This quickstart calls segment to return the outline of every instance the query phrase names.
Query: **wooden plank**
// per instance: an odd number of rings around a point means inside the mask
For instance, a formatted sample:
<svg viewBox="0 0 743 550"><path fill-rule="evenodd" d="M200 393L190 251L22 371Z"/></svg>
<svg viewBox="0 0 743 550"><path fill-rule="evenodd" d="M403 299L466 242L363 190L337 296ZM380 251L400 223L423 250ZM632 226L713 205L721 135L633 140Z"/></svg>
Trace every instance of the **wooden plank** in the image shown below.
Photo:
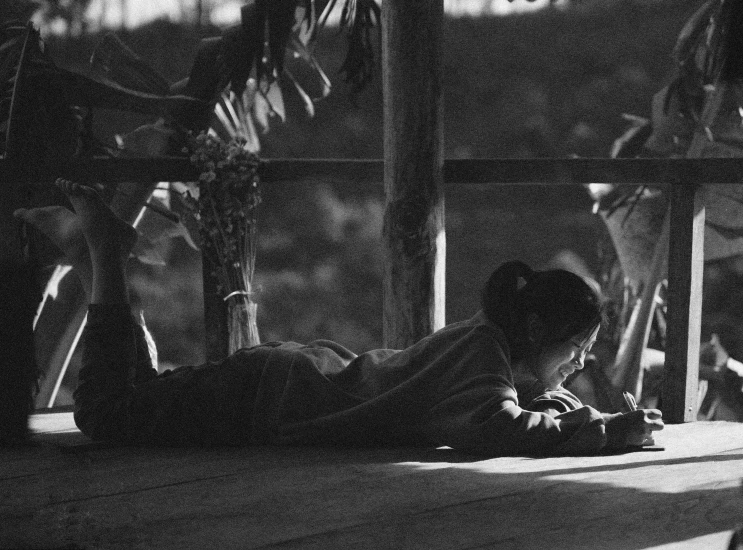
<svg viewBox="0 0 743 550"><path fill-rule="evenodd" d="M445 184L544 185L570 185L601 182L632 185L645 184L670 184L675 185L743 183L743 158L667 159L543 158L539 159L449 159L444 161L443 176ZM0 183L11 181L51 182L58 177L110 183L125 181L193 181L199 176L186 158L121 158L115 159L96 157L85 162L71 161L65 165L50 166L21 164L0 157ZM384 162L378 159L265 159L261 170L262 182L267 183L310 182L348 183L380 185L384 178Z"/></svg>
<svg viewBox="0 0 743 550"><path fill-rule="evenodd" d="M382 29L384 120L384 167L385 211L383 229L384 250L383 301L383 340L386 347L401 349L408 346L444 326L445 233L444 228L443 155L443 55L443 0L388 0L382 4Z"/></svg>
<svg viewBox="0 0 743 550"><path fill-rule="evenodd" d="M671 222L670 229L668 294L667 298L668 322L666 342L666 355L662 393L662 408L666 422L674 423L695 421L697 412L698 368L702 310L702 285L704 254L704 233L705 213L703 188L691 186L674 186L671 190Z"/></svg>
<svg viewBox="0 0 743 550"><path fill-rule="evenodd" d="M704 159L659 159L559 158L543 158L539 159L450 159L445 162L444 179L447 184L486 183L515 184L543 184L568 185L604 182L618 184L660 184L689 185L693 182L700 183L743 183L743 159L708 158Z"/></svg>
<svg viewBox="0 0 743 550"><path fill-rule="evenodd" d="M444 160L443 177L445 184L546 185L570 185L603 182L632 185L645 184L653 185L672 184L679 185L733 183L743 183L743 158L668 159L643 158L631 159L593 158L553 158L523 159L507 158L503 159L448 159ZM264 182L312 181L338 183L348 182L374 184L381 183L384 169L382 160L373 159L266 159L261 171Z"/></svg>
<svg viewBox="0 0 743 550"><path fill-rule="evenodd" d="M632 185L645 184L653 185L672 184L677 185L735 183L743 183L743 158L667 159L644 158L630 159L592 158L555 158L521 159L507 158L503 159L448 159L444 160L443 177L445 184L546 185L570 185L603 182ZM314 181L336 183L350 182L368 184L382 183L384 168L382 160L372 159L265 159L261 173L264 182Z"/></svg>
<svg viewBox="0 0 743 550"><path fill-rule="evenodd" d="M732 530L743 518L743 504L739 484L743 460L743 423L705 422L669 426L656 437L666 451L629 453L623 455L532 459L517 457L489 458L468 456L446 449L364 449L265 447L199 449L79 445L79 436L71 426L71 414L32 416L31 427L42 431L31 448L4 450L0 474L0 547L204 548L291 548L314 549L379 548L472 549L476 548L535 549L726 548Z"/></svg>

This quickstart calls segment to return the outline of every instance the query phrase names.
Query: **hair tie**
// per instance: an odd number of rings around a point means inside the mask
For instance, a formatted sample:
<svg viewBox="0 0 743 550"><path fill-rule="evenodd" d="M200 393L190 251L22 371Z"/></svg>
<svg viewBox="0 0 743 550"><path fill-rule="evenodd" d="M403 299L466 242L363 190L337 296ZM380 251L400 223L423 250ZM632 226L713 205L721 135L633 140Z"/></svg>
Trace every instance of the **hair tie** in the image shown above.
<svg viewBox="0 0 743 550"><path fill-rule="evenodd" d="M529 278L525 276L518 276L517 281L517 291L521 291L530 281L530 278Z"/></svg>
<svg viewBox="0 0 743 550"><path fill-rule="evenodd" d="M521 264L519 267L521 271L518 276L517 281L517 290L519 291L534 280L537 272L525 264ZM523 283L520 281L523 280Z"/></svg>
<svg viewBox="0 0 743 550"><path fill-rule="evenodd" d="M253 294L249 292L242 290L232 292L223 298L223 301L227 301L231 298L238 296L243 296L248 298Z"/></svg>

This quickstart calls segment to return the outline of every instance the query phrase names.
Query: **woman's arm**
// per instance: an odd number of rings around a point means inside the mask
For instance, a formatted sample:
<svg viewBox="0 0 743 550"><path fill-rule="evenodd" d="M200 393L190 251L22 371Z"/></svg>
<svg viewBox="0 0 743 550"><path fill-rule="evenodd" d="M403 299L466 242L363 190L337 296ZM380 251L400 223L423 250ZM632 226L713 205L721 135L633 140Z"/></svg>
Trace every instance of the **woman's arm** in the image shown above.
<svg viewBox="0 0 743 550"><path fill-rule="evenodd" d="M544 412L529 411L518 406L514 389L504 386L500 394L487 400L486 395L493 396L493 387L482 386L456 395L439 404L433 411L427 427L428 436L439 444L449 446L460 450L489 456L587 454L595 453L607 444L603 417L595 409L584 407L552 416Z"/></svg>
<svg viewBox="0 0 743 550"><path fill-rule="evenodd" d="M511 449L508 454L568 455L592 454L602 449L607 443L604 420L600 413L591 407L585 406L565 412L560 412L553 416L549 413L558 411L549 408L547 412L538 412L526 410L514 405L505 409L490 419L486 436L488 440L484 442L489 448L494 445Z"/></svg>

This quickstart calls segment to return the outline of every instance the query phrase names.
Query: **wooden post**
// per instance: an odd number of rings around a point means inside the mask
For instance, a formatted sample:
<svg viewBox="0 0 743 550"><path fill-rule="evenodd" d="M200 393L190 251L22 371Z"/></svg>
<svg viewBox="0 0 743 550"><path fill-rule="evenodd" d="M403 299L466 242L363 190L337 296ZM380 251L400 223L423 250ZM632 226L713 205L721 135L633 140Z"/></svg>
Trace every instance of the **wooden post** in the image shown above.
<svg viewBox="0 0 743 550"><path fill-rule="evenodd" d="M704 235L705 213L703 187L696 185L672 185L670 211L671 216L669 258L669 272L667 306L668 310L668 325L666 341L666 354L662 392L662 405L665 422L678 423L695 421L697 412L698 372L702 308L702 283L704 256Z"/></svg>
<svg viewBox="0 0 743 550"><path fill-rule="evenodd" d="M704 265L704 227L705 223L704 188L696 179L690 179L692 185L671 184L670 189L670 212L671 218L669 246L668 317L662 398L662 406L666 422L678 423L695 421L699 404L697 402L699 380L699 350L701 334L702 300L702 288ZM687 158L704 158L704 151L710 141L707 133L716 120L729 89L729 83L717 81L715 86L707 90L699 124L695 125L695 132L687 153Z"/></svg>
<svg viewBox="0 0 743 550"><path fill-rule="evenodd" d="M3 343L3 354L0 360L0 445L22 442L28 437L28 418L32 408L32 390L35 378L35 368L32 324L35 310L39 297L36 268L30 260L19 258L15 260L4 255L0 260L0 296L2 303L0 321L0 339Z"/></svg>
<svg viewBox="0 0 743 550"><path fill-rule="evenodd" d="M40 299L38 284L38 269L31 255L32 243L18 232L20 225L12 217L12 210L21 204L22 187L14 182L1 181L5 198L0 205L0 341L4 348L0 362L0 445L23 442L28 436L28 417L32 408L32 390L36 374L36 366L34 354L33 318Z"/></svg>
<svg viewBox="0 0 743 550"><path fill-rule="evenodd" d="M382 5L382 44L384 111L384 177L386 204L383 233L385 254L384 275L383 337L385 347L401 349L445 325L445 246L443 178L443 105L442 94L443 0L386 0Z"/></svg>

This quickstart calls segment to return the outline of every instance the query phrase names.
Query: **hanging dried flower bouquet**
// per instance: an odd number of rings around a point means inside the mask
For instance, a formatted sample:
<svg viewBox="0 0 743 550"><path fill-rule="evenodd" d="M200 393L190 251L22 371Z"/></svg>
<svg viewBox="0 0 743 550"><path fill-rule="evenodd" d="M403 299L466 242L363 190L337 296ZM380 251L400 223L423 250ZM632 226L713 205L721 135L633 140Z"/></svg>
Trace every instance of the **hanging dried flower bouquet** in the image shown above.
<svg viewBox="0 0 743 550"><path fill-rule="evenodd" d="M212 133L203 132L191 139L186 152L190 154L190 159L200 172L199 181L188 185L184 199L198 225L202 252L217 270L213 274L218 282L218 290L228 304L229 354L241 348L259 344L259 338L256 321L256 304L254 300L253 279L256 256L256 235L257 207L261 200L258 174L259 158L248 150L246 139L238 137L225 142Z"/></svg>

